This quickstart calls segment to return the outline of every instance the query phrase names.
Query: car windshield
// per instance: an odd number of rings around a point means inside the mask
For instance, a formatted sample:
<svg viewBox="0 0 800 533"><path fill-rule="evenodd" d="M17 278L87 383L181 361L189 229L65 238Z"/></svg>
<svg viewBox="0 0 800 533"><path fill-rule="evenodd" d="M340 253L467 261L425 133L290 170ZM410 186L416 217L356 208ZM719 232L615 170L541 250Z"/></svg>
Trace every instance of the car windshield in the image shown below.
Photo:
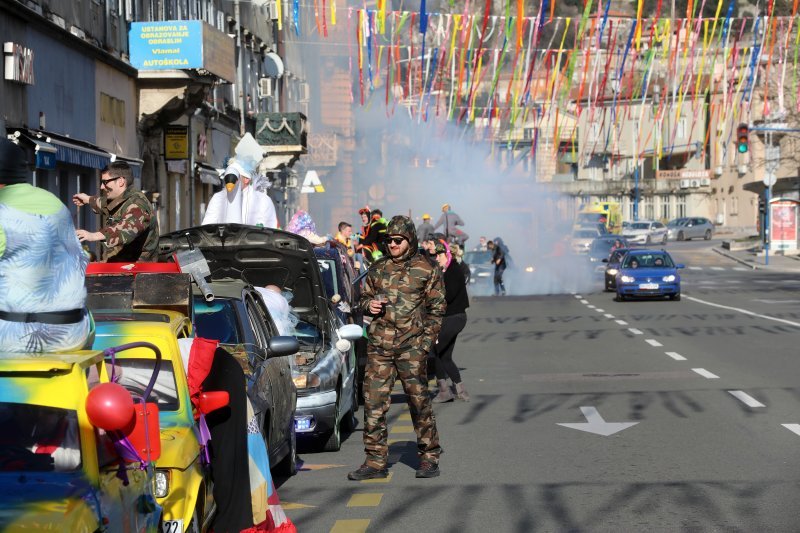
<svg viewBox="0 0 800 533"><path fill-rule="evenodd" d="M573 233L573 238L582 239L592 239L596 237L598 232L594 230L578 230Z"/></svg>
<svg viewBox="0 0 800 533"><path fill-rule="evenodd" d="M675 227L684 225L687 223L688 219L684 218L678 218L680 219L675 219L668 222L667 226L671 227Z"/></svg>
<svg viewBox="0 0 800 533"><path fill-rule="evenodd" d="M608 215L601 213L579 213L576 221L578 225L591 225L604 222Z"/></svg>
<svg viewBox="0 0 800 533"><path fill-rule="evenodd" d="M118 379L118 383L136 397L142 397L151 378L155 363L155 359L139 358L121 358L117 357L115 363L115 373ZM180 407L172 362L162 359L156 382L150 396L147 401L158 405L159 411L178 411Z"/></svg>
<svg viewBox="0 0 800 533"><path fill-rule="evenodd" d="M470 265L487 264L492 262L492 253L488 251L472 251L470 252L466 252L464 256L464 262Z"/></svg>
<svg viewBox="0 0 800 533"><path fill-rule="evenodd" d="M316 346L322 342L320 331L316 326L304 320L300 319L295 326L294 335L300 344L306 346Z"/></svg>
<svg viewBox="0 0 800 533"><path fill-rule="evenodd" d="M649 223L641 222L635 222L637 223L632 223L630 226L631 229L638 230L646 230L650 228L650 224Z"/></svg>
<svg viewBox="0 0 800 533"><path fill-rule="evenodd" d="M38 405L0 402L0 472L22 472L75 471L81 467L80 441L76 411Z"/></svg>
<svg viewBox="0 0 800 533"><path fill-rule="evenodd" d="M201 296L194 296L194 322L197 336L218 341L224 344L241 344L240 329L237 323L237 317L233 300L217 298L210 302L206 302Z"/></svg>
<svg viewBox="0 0 800 533"><path fill-rule="evenodd" d="M674 264L670 256L663 253L654 253L650 254L640 254L630 255L626 257L623 263L623 268L629 269L640 268L673 268Z"/></svg>

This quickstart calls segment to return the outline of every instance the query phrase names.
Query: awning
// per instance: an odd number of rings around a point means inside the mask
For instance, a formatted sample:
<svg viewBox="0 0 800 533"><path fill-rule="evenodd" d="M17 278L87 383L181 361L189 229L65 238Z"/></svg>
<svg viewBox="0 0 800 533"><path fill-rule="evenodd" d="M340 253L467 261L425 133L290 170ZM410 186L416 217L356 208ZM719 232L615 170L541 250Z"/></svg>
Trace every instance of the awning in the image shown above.
<svg viewBox="0 0 800 533"><path fill-rule="evenodd" d="M110 163L112 155L98 147L88 147L88 143L84 144L79 144L50 136L50 141L56 148L56 159L62 162L90 168L101 169Z"/></svg>
<svg viewBox="0 0 800 533"><path fill-rule="evenodd" d="M12 135L16 137L26 144L33 148L35 160L35 167L38 169L55 169L57 148L55 146L45 141L45 137L39 137L26 130L15 130Z"/></svg>
<svg viewBox="0 0 800 533"><path fill-rule="evenodd" d="M202 163L196 163L196 172L199 179L202 183L209 184L215 186L222 186L222 181L218 169Z"/></svg>
<svg viewBox="0 0 800 533"><path fill-rule="evenodd" d="M115 161L119 161L128 163L132 170L133 178L141 178L142 167L144 162L140 159L127 157L125 156L117 155L113 157L115 157Z"/></svg>

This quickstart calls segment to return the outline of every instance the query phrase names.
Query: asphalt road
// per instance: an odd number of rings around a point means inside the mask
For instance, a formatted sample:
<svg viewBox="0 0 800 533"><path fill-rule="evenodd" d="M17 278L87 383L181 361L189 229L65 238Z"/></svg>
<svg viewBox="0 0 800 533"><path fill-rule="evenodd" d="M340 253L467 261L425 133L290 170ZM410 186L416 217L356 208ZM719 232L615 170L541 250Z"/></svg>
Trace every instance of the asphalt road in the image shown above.
<svg viewBox="0 0 800 533"><path fill-rule="evenodd" d="M413 478L417 462L413 431L399 388L390 412L391 478L380 482L351 482L345 476L364 459L360 431L354 432L337 453L300 454L304 462L298 475L281 483L278 491L288 514L302 532L375 532L694 531L800 531L800 328L800 275L748 270L711 252L708 242L670 243L667 248L687 268L683 271L683 301L614 302L598 280L592 290L574 294L475 299L469 311L469 322L455 353L473 401L436 405L435 412L444 450L441 477L425 481ZM631 423L614 427L605 423Z"/></svg>

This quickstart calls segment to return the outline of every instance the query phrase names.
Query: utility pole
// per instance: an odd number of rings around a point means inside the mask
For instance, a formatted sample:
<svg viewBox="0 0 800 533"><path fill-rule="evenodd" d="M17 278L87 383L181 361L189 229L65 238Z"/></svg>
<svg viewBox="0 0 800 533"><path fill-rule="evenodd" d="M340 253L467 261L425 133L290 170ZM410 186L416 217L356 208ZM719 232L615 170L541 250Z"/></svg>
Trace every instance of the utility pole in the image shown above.
<svg viewBox="0 0 800 533"><path fill-rule="evenodd" d="M245 130L245 110L243 74L244 64L244 58L241 27L242 28L240 5L240 0L234 0L234 15L236 26L237 78L238 101L240 125L240 135L244 136Z"/></svg>

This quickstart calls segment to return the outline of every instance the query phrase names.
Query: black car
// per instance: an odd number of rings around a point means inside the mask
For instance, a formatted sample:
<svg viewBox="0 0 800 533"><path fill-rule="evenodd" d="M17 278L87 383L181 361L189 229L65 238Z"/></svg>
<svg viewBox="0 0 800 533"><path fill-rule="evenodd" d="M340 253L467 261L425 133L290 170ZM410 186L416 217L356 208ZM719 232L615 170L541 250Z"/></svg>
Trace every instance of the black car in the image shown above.
<svg viewBox="0 0 800 533"><path fill-rule="evenodd" d="M495 266L492 261L493 255L491 251L469 251L464 254L463 262L468 265L470 274L468 281L469 293L479 295L484 294L492 294L494 289L493 280Z"/></svg>
<svg viewBox="0 0 800 533"><path fill-rule="evenodd" d="M603 259L603 264L605 265L604 286L605 291L614 291L616 288L616 276L619 270L621 262L629 250L628 248L620 248L615 250L605 259Z"/></svg>
<svg viewBox="0 0 800 533"><path fill-rule="evenodd" d="M604 270L604 265L599 265L603 260L608 258L615 244L619 242L623 248L628 248L629 244L625 239L618 235L607 234L593 240L589 247L588 258L593 267L598 271Z"/></svg>
<svg viewBox="0 0 800 533"><path fill-rule="evenodd" d="M246 375L248 394L257 416L269 450L270 462L280 474L289 476L296 474L296 457L297 451L294 418L297 401L297 392L291 378L291 361L289 356L293 356L299 348L297 341L290 337L294 345L286 347L286 337L281 337L258 291L251 285L239 279L228 278L211 281L208 286L213 292L215 298L208 302L197 287L193 288L194 323L196 336L216 340L239 361Z"/></svg>

